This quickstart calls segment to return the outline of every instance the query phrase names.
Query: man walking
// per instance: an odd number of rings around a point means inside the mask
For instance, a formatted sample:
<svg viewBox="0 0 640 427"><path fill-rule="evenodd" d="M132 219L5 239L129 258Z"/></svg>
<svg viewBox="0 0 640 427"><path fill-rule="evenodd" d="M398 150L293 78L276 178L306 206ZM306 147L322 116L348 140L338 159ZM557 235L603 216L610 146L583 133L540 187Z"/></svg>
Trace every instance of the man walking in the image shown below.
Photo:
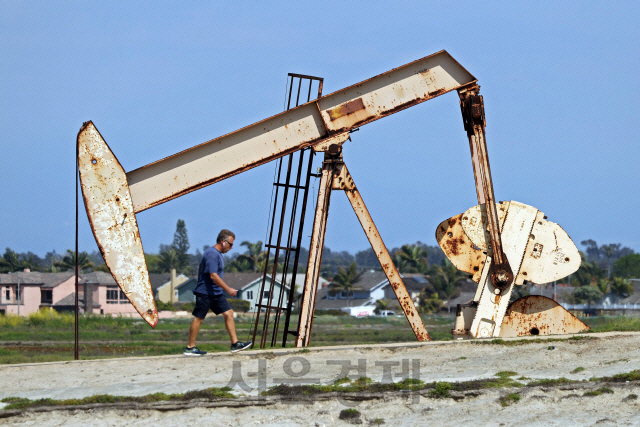
<svg viewBox="0 0 640 427"><path fill-rule="evenodd" d="M233 311L223 292L224 291L232 297L236 296L237 290L231 288L223 281L224 267L224 261L222 255L232 249L236 234L224 228L219 234L216 240L216 244L205 251L199 266L197 287L193 291L196 297L196 305L192 313L194 317L189 332L188 344L184 351L184 355L199 356L206 354L206 351L201 351L195 345L198 331L210 308L216 315L223 314L225 325L231 341L231 352L238 352L251 346L252 342L238 342L236 335Z"/></svg>

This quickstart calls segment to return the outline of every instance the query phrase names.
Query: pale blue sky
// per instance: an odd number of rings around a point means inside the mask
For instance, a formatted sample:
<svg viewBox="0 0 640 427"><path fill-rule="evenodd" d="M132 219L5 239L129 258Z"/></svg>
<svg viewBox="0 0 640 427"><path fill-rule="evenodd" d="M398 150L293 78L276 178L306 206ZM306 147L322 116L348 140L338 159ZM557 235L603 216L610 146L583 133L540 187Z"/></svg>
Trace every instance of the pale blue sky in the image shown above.
<svg viewBox="0 0 640 427"><path fill-rule="evenodd" d="M601 243L619 242L640 252L640 229L635 221L640 209L638 193L640 148L633 134L640 111L636 87L640 76L639 9L636 2L351 2L42 2L0 1L0 157L3 163L0 172L0 246L38 254L74 246L74 140L82 122L92 119L127 171L281 112L287 72L324 76L326 94L445 48L479 80L486 105L487 139L497 199L516 200L537 207L562 226L577 243L589 237ZM345 159L388 247L419 240L434 246L436 224L477 204L467 141L455 92L363 127L345 147ZM268 164L137 215L146 252L156 252L160 243L170 243L178 217L185 220L193 249L211 243L220 227L233 229L241 240L264 240L274 165ZM344 196L338 193L332 199L326 245L334 250L358 251L369 246ZM97 248L81 206L80 248L91 251Z"/></svg>

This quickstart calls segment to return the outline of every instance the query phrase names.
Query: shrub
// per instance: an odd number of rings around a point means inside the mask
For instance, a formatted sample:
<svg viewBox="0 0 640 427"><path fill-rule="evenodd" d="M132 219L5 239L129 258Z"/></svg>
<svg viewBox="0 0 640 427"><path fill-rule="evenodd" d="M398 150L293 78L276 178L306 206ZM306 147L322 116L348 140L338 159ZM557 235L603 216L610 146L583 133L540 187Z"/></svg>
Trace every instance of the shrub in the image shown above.
<svg viewBox="0 0 640 427"><path fill-rule="evenodd" d="M521 398L520 394L516 393L511 393L507 395L500 398L499 400L501 404L501 406L505 407L509 406L514 403L518 402Z"/></svg>
<svg viewBox="0 0 640 427"><path fill-rule="evenodd" d="M434 388L430 393L432 397L441 398L447 397L449 396L449 392L453 387L454 386L450 383L446 382L435 382L434 387Z"/></svg>
<svg viewBox="0 0 640 427"><path fill-rule="evenodd" d="M250 303L249 301L233 298L229 298L228 300L231 307L235 312L248 312L250 308Z"/></svg>
<svg viewBox="0 0 640 427"><path fill-rule="evenodd" d="M15 327L24 325L24 320L25 319L20 316L9 313L2 315L0 315L0 326L5 327Z"/></svg>
<svg viewBox="0 0 640 427"><path fill-rule="evenodd" d="M67 313L60 313L48 307L42 309L37 312L31 313L27 316L28 321L31 326L41 327L45 326L50 328L73 325L75 321L74 315Z"/></svg>
<svg viewBox="0 0 640 427"><path fill-rule="evenodd" d="M361 415L359 411L355 409L349 408L350 409L345 409L341 411L339 415L339 419L344 420L350 420L359 419Z"/></svg>
<svg viewBox="0 0 640 427"><path fill-rule="evenodd" d="M156 306L158 311L166 311L164 310L172 311L176 311L176 307L171 303L166 303L160 300L156 300Z"/></svg>
<svg viewBox="0 0 640 427"><path fill-rule="evenodd" d="M347 316L350 314L345 311L337 309L329 309L325 310L316 310L315 313L316 316L324 315L341 316Z"/></svg>

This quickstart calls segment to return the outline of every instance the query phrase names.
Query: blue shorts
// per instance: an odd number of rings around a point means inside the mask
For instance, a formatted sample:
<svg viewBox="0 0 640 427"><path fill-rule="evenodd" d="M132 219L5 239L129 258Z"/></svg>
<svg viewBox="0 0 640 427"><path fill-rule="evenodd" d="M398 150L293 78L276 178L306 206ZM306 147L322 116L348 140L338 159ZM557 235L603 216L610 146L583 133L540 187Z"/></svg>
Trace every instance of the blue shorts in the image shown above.
<svg viewBox="0 0 640 427"><path fill-rule="evenodd" d="M196 300L196 304L194 309L192 315L203 320L210 309L217 315L225 312L231 310L231 306L224 295L212 295L195 293Z"/></svg>

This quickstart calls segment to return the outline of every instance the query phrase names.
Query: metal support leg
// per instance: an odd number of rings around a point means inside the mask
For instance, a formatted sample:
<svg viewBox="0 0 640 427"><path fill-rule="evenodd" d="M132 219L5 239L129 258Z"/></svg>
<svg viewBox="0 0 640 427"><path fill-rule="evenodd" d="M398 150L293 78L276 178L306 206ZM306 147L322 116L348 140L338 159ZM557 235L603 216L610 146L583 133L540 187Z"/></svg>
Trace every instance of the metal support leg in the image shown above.
<svg viewBox="0 0 640 427"><path fill-rule="evenodd" d="M300 304L300 309L297 338L295 346L300 347L309 345L315 307L322 255L324 244L334 169L335 163L324 161L323 166L322 175L320 183L309 252L309 256L303 293Z"/></svg>
<svg viewBox="0 0 640 427"><path fill-rule="evenodd" d="M370 243L372 248L378 259L384 272L388 279L411 327L418 341L429 341L430 337L401 278L384 243L356 186L344 163L338 163L333 182L333 189L339 189L344 190Z"/></svg>

